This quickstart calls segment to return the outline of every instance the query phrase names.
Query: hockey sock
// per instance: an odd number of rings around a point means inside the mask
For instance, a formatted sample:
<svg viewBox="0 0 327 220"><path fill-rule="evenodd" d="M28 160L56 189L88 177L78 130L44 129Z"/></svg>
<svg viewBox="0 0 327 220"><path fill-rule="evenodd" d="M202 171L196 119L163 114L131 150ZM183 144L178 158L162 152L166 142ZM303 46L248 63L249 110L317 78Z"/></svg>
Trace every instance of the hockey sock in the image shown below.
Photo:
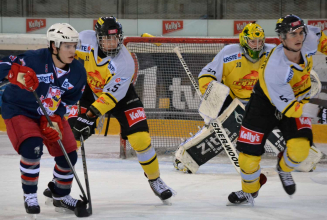
<svg viewBox="0 0 327 220"><path fill-rule="evenodd" d="M39 137L32 137L27 139L20 145L19 152L21 156L20 165L22 187L25 194L36 193L37 191L37 187L40 169L40 162L41 156L43 153L43 139Z"/></svg>
<svg viewBox="0 0 327 220"><path fill-rule="evenodd" d="M294 138L287 141L287 146L279 163L280 168L285 172L289 172L293 171L295 167L299 166L300 163L305 160L309 153L310 147L310 143L308 139L306 138Z"/></svg>
<svg viewBox="0 0 327 220"><path fill-rule="evenodd" d="M242 185L242 190L247 193L252 193L257 192L260 188L261 187L260 182L260 177L261 169L259 165L261 158L260 156L254 156L242 153L240 153L239 156L239 164L241 169Z"/></svg>
<svg viewBox="0 0 327 220"><path fill-rule="evenodd" d="M55 157L56 164L54 168L53 175L54 179L54 189L56 193L57 194L61 196L69 195L71 190L72 183L74 176L74 175L67 162L64 156L58 156L60 157ZM78 152L74 151L68 154L70 160L73 166L76 164L77 160L77 153Z"/></svg>
<svg viewBox="0 0 327 220"><path fill-rule="evenodd" d="M139 162L141 165L149 180L156 179L160 176L159 165L157 157L155 150L152 146L151 144L151 140L150 136L148 132L138 132L128 136L128 139L132 147L136 152Z"/></svg>

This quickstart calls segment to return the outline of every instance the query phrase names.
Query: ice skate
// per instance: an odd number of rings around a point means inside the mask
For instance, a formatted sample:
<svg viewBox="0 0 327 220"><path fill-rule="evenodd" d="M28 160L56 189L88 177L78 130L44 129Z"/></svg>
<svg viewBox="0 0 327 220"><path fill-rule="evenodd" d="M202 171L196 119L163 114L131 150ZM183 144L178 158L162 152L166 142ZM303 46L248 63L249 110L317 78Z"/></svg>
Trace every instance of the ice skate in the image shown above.
<svg viewBox="0 0 327 220"><path fill-rule="evenodd" d="M31 194L24 194L24 203L25 209L28 215L27 218L30 219L36 219L36 214L39 214L40 212L40 207L38 203L37 194L38 193L33 193Z"/></svg>
<svg viewBox="0 0 327 220"><path fill-rule="evenodd" d="M296 189L296 185L292 177L292 176L291 172L284 172L279 165L279 163L282 157L283 153L284 152L280 152L278 155L278 160L276 168L283 186L284 189L287 194L291 196L292 195L295 193Z"/></svg>
<svg viewBox="0 0 327 220"><path fill-rule="evenodd" d="M50 189L48 188L44 190L43 194L45 197L45 204L48 206L53 206L53 202L52 193ZM53 182L48 183L51 184L53 184Z"/></svg>
<svg viewBox="0 0 327 220"><path fill-rule="evenodd" d="M155 194L155 195L159 197L165 205L171 205L171 203L170 199L175 193L171 188L166 185L160 177L156 178L158 179L152 180L148 180L151 188Z"/></svg>
<svg viewBox="0 0 327 220"><path fill-rule="evenodd" d="M259 191L252 193L245 193L244 191L240 190L241 191L233 192L228 196L228 198L229 202L225 205L229 206L245 204L250 203L253 207L254 205L254 199L258 197ZM260 181L259 179L260 184L260 188L266 183L267 179L265 175L264 174L260 174Z"/></svg>

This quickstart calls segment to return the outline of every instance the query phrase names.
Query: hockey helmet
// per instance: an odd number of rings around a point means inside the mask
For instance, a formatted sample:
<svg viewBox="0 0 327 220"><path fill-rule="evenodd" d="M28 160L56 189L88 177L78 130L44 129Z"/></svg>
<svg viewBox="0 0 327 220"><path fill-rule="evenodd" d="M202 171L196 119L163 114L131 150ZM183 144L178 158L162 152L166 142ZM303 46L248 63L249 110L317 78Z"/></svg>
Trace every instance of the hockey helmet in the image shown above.
<svg viewBox="0 0 327 220"><path fill-rule="evenodd" d="M290 15L286 15L285 17L278 19L277 23L276 24L275 32L284 39L286 38L286 34L290 32L293 32L299 28L303 27L305 34L305 36L308 32L307 27L303 20L299 17L295 15L291 14Z"/></svg>
<svg viewBox="0 0 327 220"><path fill-rule="evenodd" d="M57 24L53 24L47 31L47 35L48 47L51 48L51 44L52 40L55 44L55 47L59 48L60 47L60 43L65 42L71 42L78 43L79 41L79 34L70 24L64 23L55 23Z"/></svg>
<svg viewBox="0 0 327 220"><path fill-rule="evenodd" d="M111 16L112 17L100 17L95 25L95 29L99 46L103 53L104 53L108 56L112 56L112 57L117 55L122 47L123 41L123 35L122 26L117 20L115 17ZM110 50L105 48L105 43L104 39L108 39L108 37L112 37L113 36L117 38L118 38L118 42L117 47L116 49L110 49Z"/></svg>

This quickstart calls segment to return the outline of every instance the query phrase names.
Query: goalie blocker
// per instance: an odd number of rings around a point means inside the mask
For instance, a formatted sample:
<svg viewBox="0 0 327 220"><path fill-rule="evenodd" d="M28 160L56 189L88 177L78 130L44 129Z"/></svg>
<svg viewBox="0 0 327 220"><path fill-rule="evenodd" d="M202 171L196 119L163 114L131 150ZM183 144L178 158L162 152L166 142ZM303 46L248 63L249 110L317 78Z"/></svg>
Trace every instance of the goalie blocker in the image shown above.
<svg viewBox="0 0 327 220"><path fill-rule="evenodd" d="M190 173L196 173L199 167L220 153L224 150L216 136L212 126L211 125L205 126L192 137L181 143L175 154L174 167L179 170ZM235 146L238 136L244 113L244 106L238 99L234 99L232 103L229 106L218 118L221 122L227 134L231 141ZM304 172L308 172L314 170L318 162L319 162L323 155L320 150L313 146L312 145L309 155L306 160L302 162L300 166L296 170ZM270 148L273 153L277 154L285 149L286 145L284 139L281 135L281 133L278 129L274 129L272 133L268 137L265 148Z"/></svg>

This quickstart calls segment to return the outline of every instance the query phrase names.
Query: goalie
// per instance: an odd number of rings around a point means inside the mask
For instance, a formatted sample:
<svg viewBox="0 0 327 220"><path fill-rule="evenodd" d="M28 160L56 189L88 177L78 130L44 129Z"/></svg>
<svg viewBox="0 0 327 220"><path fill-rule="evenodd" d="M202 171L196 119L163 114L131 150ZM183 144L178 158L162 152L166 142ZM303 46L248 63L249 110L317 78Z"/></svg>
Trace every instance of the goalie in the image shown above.
<svg viewBox="0 0 327 220"><path fill-rule="evenodd" d="M240 44L234 44L225 46L216 56L211 63L207 64L202 70L199 75L199 87L202 94L204 94L209 84L213 81L221 82L230 88L230 92L223 105L219 114L218 120L220 120L228 135L232 143L236 143L244 112L244 106L250 98L253 87L258 79L258 72L260 67L264 62L270 51L274 48L274 44L266 44L264 31L260 26L254 22L245 26L239 36ZM181 144L176 152L174 162L174 167L178 170L189 173L196 173L200 166L204 164L224 150L223 149L212 128L209 124L210 119L202 115L204 117L206 125L196 134ZM298 168L299 171L312 171L323 155L318 149L313 146L310 151L310 156ZM271 147L276 154L285 149L285 141L276 128L268 137L266 144Z"/></svg>

